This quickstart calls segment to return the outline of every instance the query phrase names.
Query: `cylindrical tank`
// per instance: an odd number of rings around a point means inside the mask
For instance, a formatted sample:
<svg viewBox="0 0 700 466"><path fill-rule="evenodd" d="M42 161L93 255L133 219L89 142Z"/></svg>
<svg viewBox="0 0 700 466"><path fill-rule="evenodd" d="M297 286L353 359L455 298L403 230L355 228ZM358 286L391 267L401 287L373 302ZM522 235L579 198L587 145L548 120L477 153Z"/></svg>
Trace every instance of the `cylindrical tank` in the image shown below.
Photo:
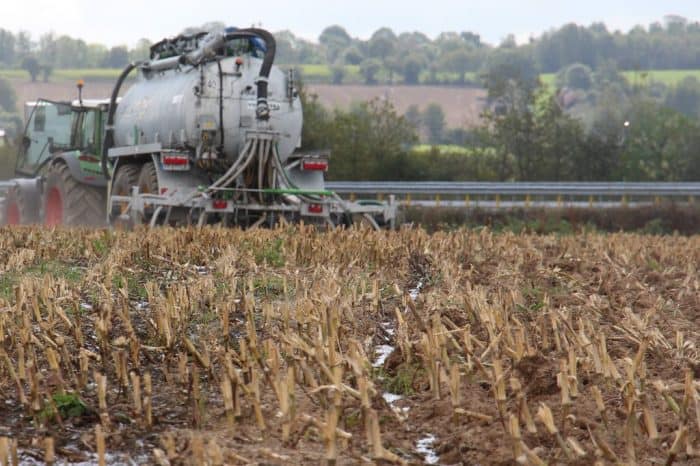
<svg viewBox="0 0 700 466"><path fill-rule="evenodd" d="M206 147L215 149L218 157L232 161L238 158L247 130L270 130L279 134L279 153L283 163L300 144L303 118L300 99L288 81L288 75L278 68L273 66L268 79L268 99L270 118L266 121L256 119L257 84L263 60L250 55L228 57L195 66L183 64L160 70L149 68L148 64L140 66L137 80L129 89L118 104L114 125L115 147L159 143L166 149L188 149L194 152Z"/></svg>

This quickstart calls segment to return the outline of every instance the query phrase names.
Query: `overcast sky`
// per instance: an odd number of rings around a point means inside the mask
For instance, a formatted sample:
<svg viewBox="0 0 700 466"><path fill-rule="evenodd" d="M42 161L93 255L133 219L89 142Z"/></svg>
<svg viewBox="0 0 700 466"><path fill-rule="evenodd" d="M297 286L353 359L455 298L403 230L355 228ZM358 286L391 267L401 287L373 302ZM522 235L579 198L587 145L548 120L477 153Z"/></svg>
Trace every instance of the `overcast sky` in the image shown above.
<svg viewBox="0 0 700 466"><path fill-rule="evenodd" d="M700 19L700 0L401 0L268 0L264 1L198 0L171 0L167 1L133 0L106 1L102 0L3 0L0 9L0 27L13 31L28 30L36 40L41 34L51 31L109 45L133 45L142 37L157 40L177 34L185 27L218 20L229 25L244 26L259 24L273 31L288 29L302 37L315 40L324 27L339 23L353 36L367 38L379 27L388 26L398 32L419 30L433 37L443 31L474 31L489 43L496 44L509 34L515 34L519 41L570 22L587 25L593 22L603 21L612 29L627 30L638 24L646 26L668 14L678 14L694 21Z"/></svg>

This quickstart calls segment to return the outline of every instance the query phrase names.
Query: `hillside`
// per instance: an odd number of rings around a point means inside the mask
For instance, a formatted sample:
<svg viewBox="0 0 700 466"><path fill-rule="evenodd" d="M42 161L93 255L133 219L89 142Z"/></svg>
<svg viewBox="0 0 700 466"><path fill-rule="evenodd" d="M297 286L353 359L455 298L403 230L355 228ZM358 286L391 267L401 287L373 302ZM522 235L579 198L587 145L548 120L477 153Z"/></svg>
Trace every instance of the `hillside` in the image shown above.
<svg viewBox="0 0 700 466"><path fill-rule="evenodd" d="M473 126L477 124L482 109L485 93L482 89L439 86L376 85L378 86L313 84L308 86L311 93L317 94L321 103L330 108L340 107L347 108L354 102L371 100L375 98L389 98L401 114L409 107L415 105L422 109L431 103L437 103L443 108L448 126L453 127ZM75 81L67 79L55 80L48 83L39 82L33 83L24 78L11 78L10 81L17 93L18 111L23 114L21 107L24 102L44 98L54 100L63 100L76 97ZM84 98L104 98L111 95L113 80L86 80L83 94Z"/></svg>

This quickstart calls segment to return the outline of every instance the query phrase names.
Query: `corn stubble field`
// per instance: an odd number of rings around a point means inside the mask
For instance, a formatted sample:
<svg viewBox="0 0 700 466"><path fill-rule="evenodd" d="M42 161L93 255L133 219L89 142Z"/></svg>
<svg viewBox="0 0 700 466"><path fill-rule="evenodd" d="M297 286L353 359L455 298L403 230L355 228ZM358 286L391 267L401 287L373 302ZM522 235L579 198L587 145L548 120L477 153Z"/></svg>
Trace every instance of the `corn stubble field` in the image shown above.
<svg viewBox="0 0 700 466"><path fill-rule="evenodd" d="M124 232L33 229L0 229L0 464L152 464L169 465L276 464L610 464L697 464L700 456L700 358L697 347L700 316L700 237L613 235L530 236L474 231L428 233L408 229L396 232L357 230L318 232L304 226L258 231L195 229Z"/></svg>

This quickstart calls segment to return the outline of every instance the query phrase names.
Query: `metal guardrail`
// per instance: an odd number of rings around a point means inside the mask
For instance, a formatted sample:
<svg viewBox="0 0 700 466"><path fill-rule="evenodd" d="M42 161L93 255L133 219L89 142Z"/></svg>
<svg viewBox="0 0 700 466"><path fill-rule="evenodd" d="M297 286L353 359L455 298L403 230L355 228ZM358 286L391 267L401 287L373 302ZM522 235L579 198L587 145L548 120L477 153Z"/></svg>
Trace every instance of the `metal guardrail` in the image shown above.
<svg viewBox="0 0 700 466"><path fill-rule="evenodd" d="M660 196L700 196L700 182L664 183L647 182L639 183L616 182L612 183L596 182L441 182L366 182L330 182L325 184L327 188L342 194L354 193L359 194L448 194L461 195L470 194L477 195L481 194L522 195L567 195L592 196L606 195L619 196L623 195Z"/></svg>
<svg viewBox="0 0 700 466"><path fill-rule="evenodd" d="M659 204L664 200L672 200L673 202L693 204L696 198L700 198L700 182L659 183L655 182L328 182L325 187L351 199L374 197L381 200L386 196L394 196L399 205L432 207L436 206L457 207L507 208L522 207L594 207L599 208L625 206L637 206Z"/></svg>

